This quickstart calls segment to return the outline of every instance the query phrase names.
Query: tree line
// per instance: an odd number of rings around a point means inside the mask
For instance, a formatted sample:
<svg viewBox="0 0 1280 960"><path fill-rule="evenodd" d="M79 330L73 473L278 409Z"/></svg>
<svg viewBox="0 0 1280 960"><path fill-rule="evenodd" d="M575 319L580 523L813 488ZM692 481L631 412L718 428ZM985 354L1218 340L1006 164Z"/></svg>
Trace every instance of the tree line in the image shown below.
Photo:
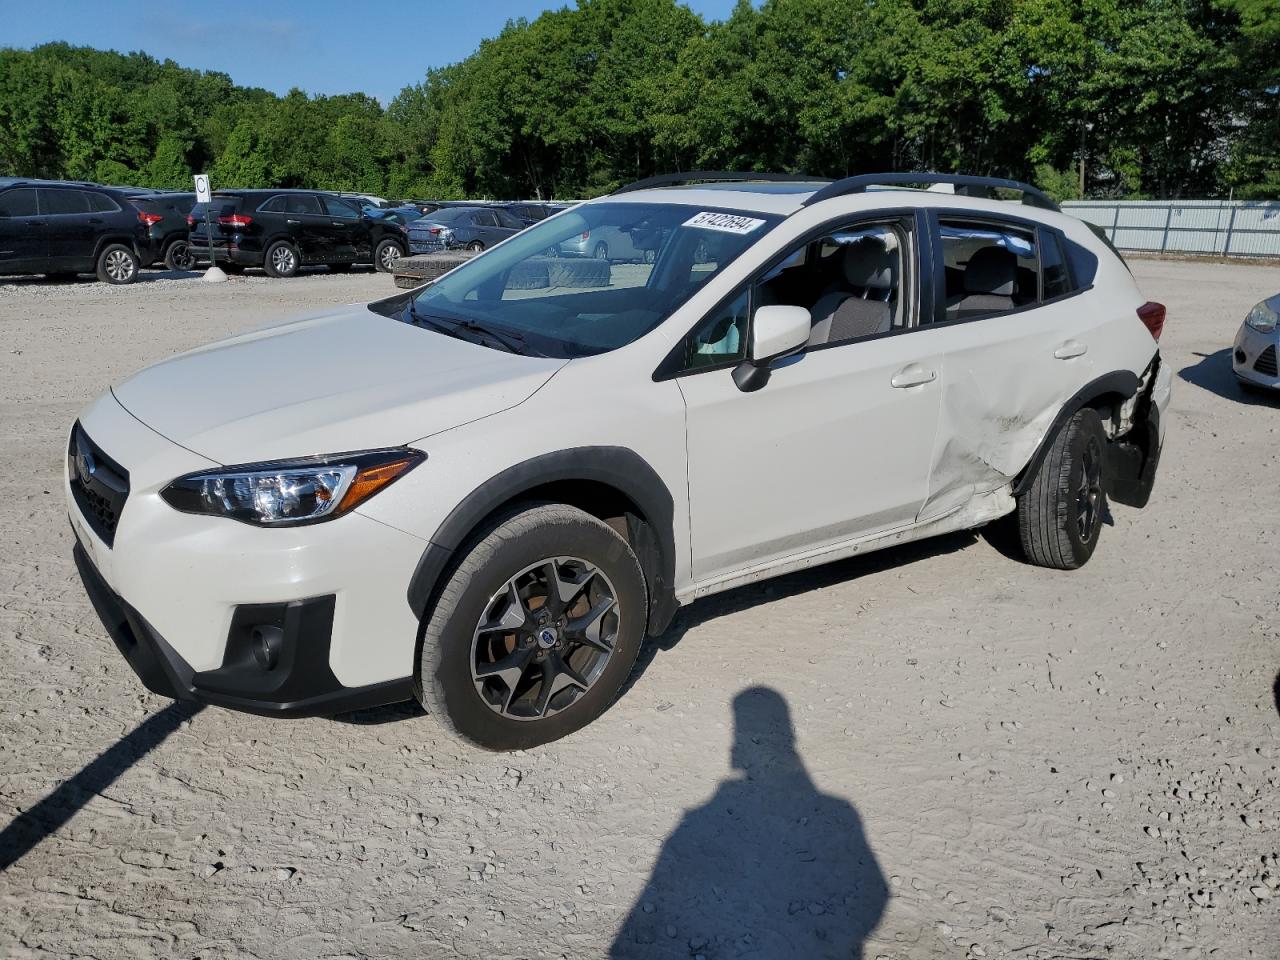
<svg viewBox="0 0 1280 960"><path fill-rule="evenodd" d="M28 50L0 49L0 173L189 189L192 171L209 171L216 186L288 186L365 191L403 197L585 197L655 173L699 169L783 171L835 176L886 170L943 170L1031 180L1057 197L1280 197L1280 0L768 0L758 7L741 0L726 20L709 23L675 0L578 0L578 5L511 22L459 64L431 69L384 107L366 94L312 96L236 86L227 74L190 69L140 53L121 54L54 43Z"/></svg>

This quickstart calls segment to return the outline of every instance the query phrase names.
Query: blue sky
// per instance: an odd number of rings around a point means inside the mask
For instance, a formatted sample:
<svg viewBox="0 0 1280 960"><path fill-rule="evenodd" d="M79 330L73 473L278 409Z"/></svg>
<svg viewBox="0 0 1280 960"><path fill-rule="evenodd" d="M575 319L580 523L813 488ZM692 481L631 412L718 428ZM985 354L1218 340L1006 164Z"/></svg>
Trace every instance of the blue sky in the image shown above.
<svg viewBox="0 0 1280 960"><path fill-rule="evenodd" d="M34 3L29 0L0 0L0 46L25 48L54 40L124 52L138 50L194 68L227 72L237 84L262 87L282 94L295 85L311 93L329 94L362 91L387 102L405 86L422 80L427 68L463 59L485 38L497 34L509 18L528 17L568 4L533 0L393 0L383 3L331 0L254 2L165 3L148 0L72 0ZM735 0L685 0L687 5L710 20L727 18Z"/></svg>

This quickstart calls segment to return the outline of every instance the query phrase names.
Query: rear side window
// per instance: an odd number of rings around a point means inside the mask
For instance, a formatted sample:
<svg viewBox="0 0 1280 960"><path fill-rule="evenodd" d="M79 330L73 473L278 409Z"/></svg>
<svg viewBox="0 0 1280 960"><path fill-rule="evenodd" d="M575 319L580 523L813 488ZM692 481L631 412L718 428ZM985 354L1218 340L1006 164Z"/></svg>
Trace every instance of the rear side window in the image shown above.
<svg viewBox="0 0 1280 960"><path fill-rule="evenodd" d="M351 202L340 198L325 195L320 197L328 215L335 217L354 219L359 217L360 213Z"/></svg>
<svg viewBox="0 0 1280 960"><path fill-rule="evenodd" d="M88 201L91 212L116 212L121 208L109 197L104 194L86 191L85 195Z"/></svg>
<svg viewBox="0 0 1280 960"><path fill-rule="evenodd" d="M0 218L34 217L38 215L36 192L33 188L19 188L0 193Z"/></svg>
<svg viewBox="0 0 1280 960"><path fill-rule="evenodd" d="M1035 233L1019 226L989 221L966 221L945 219L939 222L945 274L944 294L947 320L967 319L1005 313L1036 303L1039 298L1039 259Z"/></svg>
<svg viewBox="0 0 1280 960"><path fill-rule="evenodd" d="M472 213L472 222L478 225L485 226L494 226L498 225L493 212L488 210L479 210Z"/></svg>
<svg viewBox="0 0 1280 960"><path fill-rule="evenodd" d="M505 210L494 211L500 225L507 228L522 229L524 225L522 222Z"/></svg>
<svg viewBox="0 0 1280 960"><path fill-rule="evenodd" d="M322 211L318 199L313 195L305 194L284 195L284 211L288 213L310 215L321 215Z"/></svg>
<svg viewBox="0 0 1280 960"><path fill-rule="evenodd" d="M258 208L260 212L285 212L285 205L287 198L282 195L271 198L262 204Z"/></svg>
<svg viewBox="0 0 1280 960"><path fill-rule="evenodd" d="M89 202L84 192L77 190L47 189L39 191L41 208L48 215L60 215L83 214L90 212Z"/></svg>

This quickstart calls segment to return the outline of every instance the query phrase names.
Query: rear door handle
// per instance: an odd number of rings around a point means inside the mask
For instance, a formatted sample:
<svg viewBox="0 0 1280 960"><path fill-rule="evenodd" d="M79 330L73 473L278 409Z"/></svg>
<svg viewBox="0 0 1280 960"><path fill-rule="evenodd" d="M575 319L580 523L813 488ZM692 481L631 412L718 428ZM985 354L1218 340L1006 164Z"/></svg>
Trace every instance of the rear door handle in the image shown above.
<svg viewBox="0 0 1280 960"><path fill-rule="evenodd" d="M907 388L926 384L936 379L936 371L923 368L918 364L911 364L898 371L891 379L891 385L896 388Z"/></svg>
<svg viewBox="0 0 1280 960"><path fill-rule="evenodd" d="M1069 339L1060 345L1054 352L1054 357L1058 359L1070 359L1084 355L1087 351L1087 346L1079 341Z"/></svg>
<svg viewBox="0 0 1280 960"><path fill-rule="evenodd" d="M287 219L286 222L287 224L296 225L301 223L301 221L296 219Z"/></svg>

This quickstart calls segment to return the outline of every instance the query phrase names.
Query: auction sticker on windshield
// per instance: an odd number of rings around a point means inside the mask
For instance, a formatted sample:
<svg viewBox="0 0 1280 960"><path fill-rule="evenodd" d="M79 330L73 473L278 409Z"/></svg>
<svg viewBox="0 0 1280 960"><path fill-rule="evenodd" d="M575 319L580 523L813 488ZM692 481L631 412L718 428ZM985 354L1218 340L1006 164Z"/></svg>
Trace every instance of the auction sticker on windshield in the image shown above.
<svg viewBox="0 0 1280 960"><path fill-rule="evenodd" d="M707 229L736 234L748 234L764 224L765 220L730 214L704 211L697 214L685 222L682 226Z"/></svg>

